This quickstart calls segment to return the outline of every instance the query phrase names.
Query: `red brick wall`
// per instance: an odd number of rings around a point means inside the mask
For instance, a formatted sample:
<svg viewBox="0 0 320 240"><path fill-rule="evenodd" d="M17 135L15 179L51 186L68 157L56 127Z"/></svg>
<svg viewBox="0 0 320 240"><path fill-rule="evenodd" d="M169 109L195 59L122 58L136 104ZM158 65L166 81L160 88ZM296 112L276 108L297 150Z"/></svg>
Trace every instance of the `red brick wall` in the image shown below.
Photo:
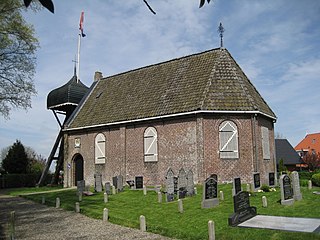
<svg viewBox="0 0 320 240"><path fill-rule="evenodd" d="M252 182L252 176L255 171L255 156L253 135L253 129L254 121L252 116L248 115L214 115L193 115L192 117L159 121L118 127L119 128L106 128L89 132L81 133L70 133L68 137L67 146L65 152L66 159L65 164L65 170L67 162L72 163L73 156L78 153L82 155L84 160L84 172L86 183L94 185L94 172L101 172L103 176L103 182L111 181L112 177L121 174L126 181L140 175L144 177L145 185L164 184L167 170L171 168L177 176L179 169L183 167L186 171L190 169L194 172L194 182L201 182L212 173L217 174L219 182L228 181L232 181L234 177L241 177L242 182ZM230 120L237 124L239 140L239 159L226 160L219 157L219 124L225 120ZM271 160L262 160L261 133L260 126L267 126L270 130L270 147L272 152L274 151L273 128L273 123L263 118L257 118L256 125L256 130L258 161L257 165L263 182L267 183L268 172L274 172L274 153ZM150 126L156 128L158 136L158 162L144 162L143 136L145 129ZM106 138L106 163L98 165L94 164L94 142L95 136L99 133L103 133ZM81 138L81 148L74 148L74 140L77 136ZM74 174L71 169L68 180L70 185L74 185Z"/></svg>

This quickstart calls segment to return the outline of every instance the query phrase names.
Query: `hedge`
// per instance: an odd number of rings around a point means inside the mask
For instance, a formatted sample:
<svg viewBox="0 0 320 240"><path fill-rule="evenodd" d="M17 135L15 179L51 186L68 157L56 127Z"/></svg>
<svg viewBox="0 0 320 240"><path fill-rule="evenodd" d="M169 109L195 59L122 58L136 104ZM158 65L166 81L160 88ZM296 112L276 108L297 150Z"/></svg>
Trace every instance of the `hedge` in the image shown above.
<svg viewBox="0 0 320 240"><path fill-rule="evenodd" d="M36 186L37 183L40 178L41 174L7 174L3 175L0 175L0 188L13 188L28 187L32 187ZM48 174L44 182L44 184L47 184L51 182L52 175Z"/></svg>

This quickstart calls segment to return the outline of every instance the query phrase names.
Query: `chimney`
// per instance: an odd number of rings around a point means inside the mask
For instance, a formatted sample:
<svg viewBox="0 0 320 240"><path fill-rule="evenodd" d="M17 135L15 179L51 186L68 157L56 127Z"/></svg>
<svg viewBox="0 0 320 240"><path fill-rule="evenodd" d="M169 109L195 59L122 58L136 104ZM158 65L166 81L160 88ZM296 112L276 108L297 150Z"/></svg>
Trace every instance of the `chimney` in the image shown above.
<svg viewBox="0 0 320 240"><path fill-rule="evenodd" d="M94 82L98 81L103 78L102 73L98 71L96 71L94 75Z"/></svg>

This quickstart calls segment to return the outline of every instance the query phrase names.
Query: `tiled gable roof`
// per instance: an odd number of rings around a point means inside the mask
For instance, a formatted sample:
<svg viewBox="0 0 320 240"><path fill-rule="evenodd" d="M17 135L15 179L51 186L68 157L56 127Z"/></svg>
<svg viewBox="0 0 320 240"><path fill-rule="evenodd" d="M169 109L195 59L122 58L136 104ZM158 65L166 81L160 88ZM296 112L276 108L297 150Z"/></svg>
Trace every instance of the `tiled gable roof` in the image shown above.
<svg viewBox="0 0 320 240"><path fill-rule="evenodd" d="M275 139L276 157L277 164L279 164L280 160L282 159L284 163L284 165L290 165L301 164L302 162L300 157L293 147L292 146L288 141L287 139Z"/></svg>
<svg viewBox="0 0 320 240"><path fill-rule="evenodd" d="M317 153L320 152L320 133L315 133L311 134L307 134L306 136L295 148L296 151L301 151L299 150L308 151L313 151Z"/></svg>
<svg viewBox="0 0 320 240"><path fill-rule="evenodd" d="M256 111L275 119L275 115L248 79L226 49L214 49L209 51L180 58L134 70L109 77L104 78L100 80L69 123L68 128L81 128L130 120L134 120L176 114L186 113L194 111Z"/></svg>

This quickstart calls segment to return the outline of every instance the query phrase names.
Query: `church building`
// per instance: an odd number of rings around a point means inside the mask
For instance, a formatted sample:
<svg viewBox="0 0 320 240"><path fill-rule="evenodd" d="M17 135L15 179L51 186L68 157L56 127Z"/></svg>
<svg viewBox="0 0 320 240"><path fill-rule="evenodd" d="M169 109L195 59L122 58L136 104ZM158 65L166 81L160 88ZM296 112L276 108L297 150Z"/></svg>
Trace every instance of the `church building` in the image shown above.
<svg viewBox="0 0 320 240"><path fill-rule="evenodd" d="M240 176L243 183L253 183L253 174L260 173L261 184L267 184L269 172L276 172L274 133L274 126L276 116L230 54L226 48L218 48L199 53L140 68L108 77L102 77L102 73L96 72L94 81L89 90L63 127L64 140L64 187L76 185L77 181L85 179L86 184L94 185L94 174L101 174L103 183L108 181L112 182L112 177L122 175L125 180L134 180L135 176L143 176L144 185L165 184L165 176L170 167L177 176L180 169L192 170L195 183L201 183L212 174L217 174L219 182L229 182Z"/></svg>

